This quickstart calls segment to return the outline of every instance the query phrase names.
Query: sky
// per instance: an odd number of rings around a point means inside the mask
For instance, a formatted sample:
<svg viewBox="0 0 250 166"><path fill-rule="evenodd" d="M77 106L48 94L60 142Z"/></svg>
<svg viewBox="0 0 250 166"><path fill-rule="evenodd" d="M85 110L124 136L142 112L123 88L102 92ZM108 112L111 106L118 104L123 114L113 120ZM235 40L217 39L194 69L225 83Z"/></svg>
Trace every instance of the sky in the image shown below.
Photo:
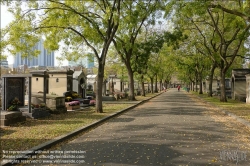
<svg viewBox="0 0 250 166"><path fill-rule="evenodd" d="M7 6L3 5L0 5L0 27L3 28L7 26L14 18L11 13L7 11ZM13 60L13 56L9 55L7 59L9 64L13 64L14 58ZM60 55L60 51L56 51L55 53L55 57L58 57L56 56ZM67 61L63 61L63 65L67 65L68 63ZM59 65L58 64L58 62L55 58L55 66Z"/></svg>

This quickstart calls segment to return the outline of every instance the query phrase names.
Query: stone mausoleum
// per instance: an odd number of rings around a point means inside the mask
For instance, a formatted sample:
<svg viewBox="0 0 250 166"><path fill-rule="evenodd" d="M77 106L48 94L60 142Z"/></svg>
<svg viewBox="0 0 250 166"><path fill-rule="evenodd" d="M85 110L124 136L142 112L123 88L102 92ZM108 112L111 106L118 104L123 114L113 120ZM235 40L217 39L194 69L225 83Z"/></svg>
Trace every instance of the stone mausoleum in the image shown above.
<svg viewBox="0 0 250 166"><path fill-rule="evenodd" d="M74 71L73 76L73 91L77 92L82 98L85 98L86 96L86 90L87 78L83 71L81 70L79 71Z"/></svg>
<svg viewBox="0 0 250 166"><path fill-rule="evenodd" d="M232 72L231 84L232 88L231 93L232 91L232 99L243 101L245 102L247 97L246 86L247 86L246 79L246 75L249 74L250 74L250 69L233 69Z"/></svg>
<svg viewBox="0 0 250 166"><path fill-rule="evenodd" d="M35 71L31 71L30 73L34 75L35 74L36 74L36 76L33 76L32 77L32 88L31 86L32 93L41 92L43 92L45 86L47 89L45 89L47 94L55 94L61 96L63 96L63 93L67 91L72 91L73 85L73 75L74 71L72 70L55 70L47 71L41 70L37 70ZM38 78L39 73L41 76L39 77ZM47 77L42 76L42 75L47 75L45 76Z"/></svg>

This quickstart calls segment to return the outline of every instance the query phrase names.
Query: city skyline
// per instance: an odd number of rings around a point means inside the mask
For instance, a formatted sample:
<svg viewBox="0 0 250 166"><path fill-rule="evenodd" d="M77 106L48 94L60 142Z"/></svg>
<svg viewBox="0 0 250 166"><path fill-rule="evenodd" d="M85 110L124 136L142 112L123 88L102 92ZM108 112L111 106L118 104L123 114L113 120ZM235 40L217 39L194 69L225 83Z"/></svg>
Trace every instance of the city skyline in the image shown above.
<svg viewBox="0 0 250 166"><path fill-rule="evenodd" d="M54 67L55 66L55 62L54 51L49 52L46 48L45 50L43 43L44 43L43 39L39 39L41 40L33 47L33 50L39 50L40 52L40 53L37 57L27 58L29 57L22 58L22 53L19 53L15 56L13 66L15 68L21 65L26 65L30 67L33 66L50 66Z"/></svg>
<svg viewBox="0 0 250 166"><path fill-rule="evenodd" d="M0 8L0 25L1 29L6 27L12 20L13 22L14 17L13 16L7 9L8 9L6 5L2 5L1 3ZM58 66L59 64L58 60L55 58L60 57L61 52L59 51L61 50L56 50L58 51L54 51L54 66ZM14 60L16 56L17 55L9 55L8 54L7 59L9 65L13 65L14 64ZM63 67L64 66L68 65L68 61L66 60L65 59L62 63Z"/></svg>

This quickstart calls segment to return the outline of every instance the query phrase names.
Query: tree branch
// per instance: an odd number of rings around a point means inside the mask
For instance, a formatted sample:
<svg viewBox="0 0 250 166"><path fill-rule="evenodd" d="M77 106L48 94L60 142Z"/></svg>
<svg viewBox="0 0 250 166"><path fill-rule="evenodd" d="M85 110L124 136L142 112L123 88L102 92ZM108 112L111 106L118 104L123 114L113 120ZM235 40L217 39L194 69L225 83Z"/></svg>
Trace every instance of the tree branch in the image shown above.
<svg viewBox="0 0 250 166"><path fill-rule="evenodd" d="M231 10L224 7L218 4L219 5L212 4L208 6L210 7L208 8L218 8L222 10L227 13L235 15L240 17L247 21L250 21L250 17L245 14L241 12L239 12L235 10Z"/></svg>

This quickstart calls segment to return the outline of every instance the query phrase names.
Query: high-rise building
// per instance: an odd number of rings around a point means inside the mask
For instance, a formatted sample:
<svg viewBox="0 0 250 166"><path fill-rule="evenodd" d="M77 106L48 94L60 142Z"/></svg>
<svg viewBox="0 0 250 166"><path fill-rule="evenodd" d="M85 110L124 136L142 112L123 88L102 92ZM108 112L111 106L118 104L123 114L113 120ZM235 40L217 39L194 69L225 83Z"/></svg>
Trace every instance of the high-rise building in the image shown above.
<svg viewBox="0 0 250 166"><path fill-rule="evenodd" d="M7 60L0 60L0 66L4 68L8 68L8 64L9 65Z"/></svg>
<svg viewBox="0 0 250 166"><path fill-rule="evenodd" d="M27 58L29 57L22 58L21 55L23 54L19 53L14 57L14 62L13 67L15 68L21 65L27 65L28 67L35 66L54 66L55 64L54 56L54 52L52 51L48 51L48 50L44 48L43 42L44 42L42 38L33 48L33 50L39 50L40 52L41 53L37 57Z"/></svg>
<svg viewBox="0 0 250 166"><path fill-rule="evenodd" d="M78 65L83 66L88 69L95 67L94 66L94 55L89 53L86 57L83 58L76 61L69 61L69 66L80 66Z"/></svg>

